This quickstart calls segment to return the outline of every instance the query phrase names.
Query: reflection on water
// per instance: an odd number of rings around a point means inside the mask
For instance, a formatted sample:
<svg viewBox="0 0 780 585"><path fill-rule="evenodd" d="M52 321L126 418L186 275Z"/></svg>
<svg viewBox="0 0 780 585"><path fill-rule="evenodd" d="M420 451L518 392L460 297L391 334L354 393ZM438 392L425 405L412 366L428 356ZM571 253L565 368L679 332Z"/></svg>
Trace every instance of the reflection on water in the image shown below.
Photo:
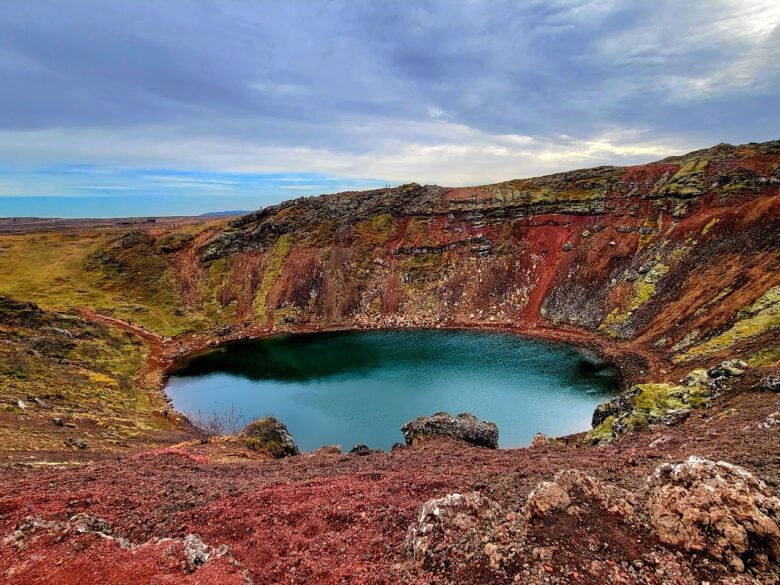
<svg viewBox="0 0 780 585"><path fill-rule="evenodd" d="M345 449L360 441L384 449L401 440L400 425L414 417L443 410L455 413L467 411L498 424L502 447L526 445L537 431L558 435L587 429L594 406L616 392L614 372L575 348L537 341L506 334L451 331L350 332L287 336L234 344L202 354L178 365L172 373L167 390L177 409L185 412L225 410L235 405L248 420L271 413L285 422L304 451L326 444L341 444Z"/></svg>

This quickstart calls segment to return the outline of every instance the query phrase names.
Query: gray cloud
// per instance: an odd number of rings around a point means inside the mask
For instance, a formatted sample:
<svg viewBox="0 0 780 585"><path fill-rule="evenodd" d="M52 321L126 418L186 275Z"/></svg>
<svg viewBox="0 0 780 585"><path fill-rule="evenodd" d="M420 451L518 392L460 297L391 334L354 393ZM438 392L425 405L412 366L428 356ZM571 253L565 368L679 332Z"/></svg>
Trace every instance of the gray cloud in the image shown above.
<svg viewBox="0 0 780 585"><path fill-rule="evenodd" d="M780 135L776 106L780 99L780 9L775 1L714 0L704 3L579 0L528 1L432 0L414 2L182 0L174 1L0 0L0 155L6 166L24 168L53 164L97 164L225 170L322 172L397 180L411 179L449 183L495 180L583 164L646 160L659 154L726 141L766 140Z"/></svg>

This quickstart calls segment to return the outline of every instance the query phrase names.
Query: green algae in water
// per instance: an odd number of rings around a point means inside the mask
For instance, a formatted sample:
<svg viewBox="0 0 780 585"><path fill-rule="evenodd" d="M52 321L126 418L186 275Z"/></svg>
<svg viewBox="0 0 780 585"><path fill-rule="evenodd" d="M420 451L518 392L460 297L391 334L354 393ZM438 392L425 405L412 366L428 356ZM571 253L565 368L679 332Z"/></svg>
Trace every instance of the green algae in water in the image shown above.
<svg viewBox="0 0 780 585"><path fill-rule="evenodd" d="M594 406L614 396L618 389L613 371L576 348L507 334L454 331L398 331L333 333L285 336L257 341L236 343L194 357L179 365L170 377L167 391L177 409L186 413L224 412L235 406L247 421L271 414L285 423L303 451L312 450L326 444L340 444L345 450L360 442L384 450L403 439L399 429L408 420L440 411L470 413L499 425L501 447L527 446L538 431L554 436L589 430Z"/></svg>

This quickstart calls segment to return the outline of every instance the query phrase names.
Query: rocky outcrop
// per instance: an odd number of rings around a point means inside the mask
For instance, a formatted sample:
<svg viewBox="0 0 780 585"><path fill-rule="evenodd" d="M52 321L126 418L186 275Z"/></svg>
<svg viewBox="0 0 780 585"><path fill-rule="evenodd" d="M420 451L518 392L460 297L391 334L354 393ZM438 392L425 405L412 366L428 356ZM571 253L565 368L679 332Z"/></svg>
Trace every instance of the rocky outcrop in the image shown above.
<svg viewBox="0 0 780 585"><path fill-rule="evenodd" d="M505 543L522 540L524 529L522 523L507 515L500 505L480 492L456 493L426 502L421 509L417 521L409 527L405 542L406 553L426 569L456 582L477 582L484 583L501 582L507 575L506 569L511 563L513 552Z"/></svg>
<svg viewBox="0 0 780 585"><path fill-rule="evenodd" d="M372 454L374 451L370 449L367 445L360 443L362 444L357 444L351 448L348 452L348 454L360 456L366 456Z"/></svg>
<svg viewBox="0 0 780 585"><path fill-rule="evenodd" d="M265 418L256 420L249 424L239 433L239 437L247 448L254 450L267 450L275 459L299 454L300 452L293 438L289 433L287 427L280 421L270 416Z"/></svg>
<svg viewBox="0 0 780 585"><path fill-rule="evenodd" d="M776 393L780 392L780 376L770 375L761 379L759 385L759 389L763 391L772 392Z"/></svg>
<svg viewBox="0 0 780 585"><path fill-rule="evenodd" d="M766 569L770 562L780 562L780 499L771 494L765 484L743 468L723 462L716 462L693 456L681 464L667 464L660 466L648 480L649 493L646 506L652 527L663 542L689 550L706 552L714 558L727 562L734 570L741 572L749 565L759 570Z"/></svg>
<svg viewBox="0 0 780 585"><path fill-rule="evenodd" d="M617 514L626 519L633 517L637 499L631 492L604 482L576 469L559 471L552 481L542 482L528 495L524 509L524 514L527 519L542 518L561 512L573 515L580 514L582 502L593 502L608 513Z"/></svg>
<svg viewBox="0 0 780 585"><path fill-rule="evenodd" d="M707 407L712 399L728 388L730 381L743 375L748 367L742 360L727 360L707 370L701 369L693 370L677 383L648 383L635 385L611 401L597 405L592 418L593 429L586 435L585 441L592 443L608 442L616 436L645 428L651 425L673 426L685 421L694 409Z"/></svg>
<svg viewBox="0 0 780 585"><path fill-rule="evenodd" d="M408 446L422 439L437 437L454 437L476 446L486 447L494 449L498 447L498 439L499 433L497 425L491 422L481 421L468 412L453 416L443 411L430 416L420 417L403 425L401 429Z"/></svg>
<svg viewBox="0 0 780 585"><path fill-rule="evenodd" d="M468 583L468 578L479 578L479 582L529 582L528 563L520 565L516 558L550 561L557 548L539 546L539 537L552 525L564 525L574 517L577 534L586 535L591 528L583 528L583 523L598 522L601 530L623 535L636 534L640 543L650 529L666 546L706 553L733 571L743 572L747 567L760 574L780 562L780 529L778 522L780 499L771 495L764 483L742 468L723 462L715 462L693 456L682 464L661 464L647 480L647 488L634 493L574 469L559 471L552 480L542 482L528 494L524 504L517 512L504 508L482 493L453 494L425 502L418 519L408 530L405 543L407 554L429 571L445 575L449 582ZM657 549L649 556L654 564L669 553ZM552 564L544 563L542 574L553 572ZM642 571L645 564L638 562L633 567ZM648 582L656 582L651 570Z"/></svg>

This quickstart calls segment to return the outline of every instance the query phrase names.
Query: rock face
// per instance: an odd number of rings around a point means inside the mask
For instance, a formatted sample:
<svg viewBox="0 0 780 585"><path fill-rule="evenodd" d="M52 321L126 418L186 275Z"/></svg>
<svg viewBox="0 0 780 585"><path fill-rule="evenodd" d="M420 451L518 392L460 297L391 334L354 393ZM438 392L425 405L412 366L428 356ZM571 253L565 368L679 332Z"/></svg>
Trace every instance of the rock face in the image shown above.
<svg viewBox="0 0 780 585"><path fill-rule="evenodd" d="M498 428L494 423L480 420L470 413L464 413L454 416L443 411L430 416L420 417L403 425L401 429L407 444L411 445L417 440L431 437L444 436L454 437L476 446L488 447L494 449L498 447Z"/></svg>
<svg viewBox="0 0 780 585"><path fill-rule="evenodd" d="M653 528L664 543L695 551L705 551L716 559L724 560L736 571L743 571L747 564L759 569L765 569L769 561L776 562L780 559L780 527L777 520L780 515L780 499L771 495L764 483L743 468L724 462L716 462L694 456L678 465L667 464L660 466L648 480L649 491L646 507Z"/></svg>
<svg viewBox="0 0 780 585"><path fill-rule="evenodd" d="M239 433L239 437L247 447L253 450L268 450L274 458L281 458L287 456L296 455L300 453L295 441L289 433L287 427L280 421L273 417L268 417L253 421Z"/></svg>

